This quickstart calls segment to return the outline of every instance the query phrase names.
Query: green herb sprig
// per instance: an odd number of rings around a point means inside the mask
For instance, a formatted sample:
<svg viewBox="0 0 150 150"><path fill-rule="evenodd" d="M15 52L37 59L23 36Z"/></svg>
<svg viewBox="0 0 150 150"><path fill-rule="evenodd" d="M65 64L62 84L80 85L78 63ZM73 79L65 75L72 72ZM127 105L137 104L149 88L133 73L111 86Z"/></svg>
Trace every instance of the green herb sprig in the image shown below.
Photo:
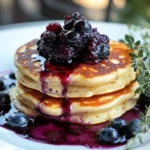
<svg viewBox="0 0 150 150"><path fill-rule="evenodd" d="M150 56L150 31L149 33L150 24L147 24L147 25L143 27L137 26L129 26L129 34L125 36L124 40L120 40L120 42L122 42L126 44L129 48L133 50L133 53L130 53L130 54L132 61L132 66L137 73L136 81L139 83L139 88L135 91L138 93L142 93L150 97L150 69L148 65L147 64L149 60ZM142 137L143 133L147 132L149 128L150 122L150 106L147 106L145 112L146 113L141 112L140 115L141 124L140 122L141 129L141 133L138 134L134 137L129 140L128 141L126 145L126 149L131 149L131 147L135 144L138 139L140 143L144 143L142 141ZM136 31L140 32L142 43L138 40L139 41L135 41L134 36L134 32Z"/></svg>
<svg viewBox="0 0 150 150"><path fill-rule="evenodd" d="M135 41L134 37L130 35L125 35L125 39L124 40L120 40L120 42L122 42L126 44L129 48L133 50L133 53L130 53L130 54L132 61L132 66L134 69L134 71L137 71L137 76L136 80L139 84L139 88L135 91L138 93L144 93L146 95L150 95L149 90L150 92L150 69L146 63L147 62L145 62L148 57L147 56L145 52L145 50L143 46L142 46L140 41Z"/></svg>

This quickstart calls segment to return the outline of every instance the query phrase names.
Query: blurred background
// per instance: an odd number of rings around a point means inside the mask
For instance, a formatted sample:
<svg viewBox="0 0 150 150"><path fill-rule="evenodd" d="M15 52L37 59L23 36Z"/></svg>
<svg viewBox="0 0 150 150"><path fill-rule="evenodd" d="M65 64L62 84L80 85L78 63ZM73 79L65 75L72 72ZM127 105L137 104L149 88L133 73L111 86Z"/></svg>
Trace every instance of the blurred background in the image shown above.
<svg viewBox="0 0 150 150"><path fill-rule="evenodd" d="M70 14L77 11L88 18L90 20L99 21L127 23L130 24L140 24L143 22L150 22L150 0L0 0L0 25L5 25L7 24L18 23L36 21L46 20L63 19L65 14Z"/></svg>

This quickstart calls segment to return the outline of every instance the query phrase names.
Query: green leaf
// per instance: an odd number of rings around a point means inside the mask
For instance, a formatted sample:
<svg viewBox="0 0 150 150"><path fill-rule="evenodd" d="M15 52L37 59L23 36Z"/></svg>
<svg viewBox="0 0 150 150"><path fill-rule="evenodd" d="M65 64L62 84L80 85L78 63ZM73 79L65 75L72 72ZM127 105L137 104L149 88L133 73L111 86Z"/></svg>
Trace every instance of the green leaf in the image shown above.
<svg viewBox="0 0 150 150"><path fill-rule="evenodd" d="M140 119L146 118L145 117L145 116L143 112L140 112Z"/></svg>
<svg viewBox="0 0 150 150"><path fill-rule="evenodd" d="M140 93L140 88L138 88L137 90L136 88L136 93Z"/></svg>
<svg viewBox="0 0 150 150"><path fill-rule="evenodd" d="M141 144L143 144L142 137L140 136L138 137Z"/></svg>
<svg viewBox="0 0 150 150"><path fill-rule="evenodd" d="M140 41L136 41L135 44L137 46L141 45L140 44Z"/></svg>
<svg viewBox="0 0 150 150"><path fill-rule="evenodd" d="M130 53L129 56L135 59L139 57L134 53Z"/></svg>
<svg viewBox="0 0 150 150"><path fill-rule="evenodd" d="M138 57L143 57L143 50L140 50L138 53Z"/></svg>
<svg viewBox="0 0 150 150"><path fill-rule="evenodd" d="M122 39L120 39L119 42L124 43L126 42Z"/></svg>
<svg viewBox="0 0 150 150"><path fill-rule="evenodd" d="M132 44L130 43L134 43L134 38L131 36L126 34L125 36L125 40L129 43Z"/></svg>

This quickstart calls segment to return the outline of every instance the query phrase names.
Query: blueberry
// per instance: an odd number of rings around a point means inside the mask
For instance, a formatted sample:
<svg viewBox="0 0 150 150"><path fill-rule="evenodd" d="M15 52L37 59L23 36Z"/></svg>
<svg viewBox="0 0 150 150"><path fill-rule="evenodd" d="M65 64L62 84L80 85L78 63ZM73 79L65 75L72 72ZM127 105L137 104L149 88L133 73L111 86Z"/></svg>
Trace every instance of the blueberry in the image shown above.
<svg viewBox="0 0 150 150"><path fill-rule="evenodd" d="M16 80L15 73L13 73L13 72L9 74L9 77L12 79Z"/></svg>
<svg viewBox="0 0 150 150"><path fill-rule="evenodd" d="M63 26L65 30L69 30L73 29L74 21L75 23L76 19L74 19L71 17L67 19L66 19L64 23L64 26Z"/></svg>
<svg viewBox="0 0 150 150"><path fill-rule="evenodd" d="M133 137L137 134L141 132L140 120L138 119L135 119L131 120L128 124L128 128L127 126L128 131L128 135L129 137Z"/></svg>
<svg viewBox="0 0 150 150"><path fill-rule="evenodd" d="M14 83L13 83L9 84L9 86L10 88L16 86L16 84Z"/></svg>
<svg viewBox="0 0 150 150"><path fill-rule="evenodd" d="M4 81L2 80L0 80L0 91L6 90L5 89Z"/></svg>
<svg viewBox="0 0 150 150"><path fill-rule="evenodd" d="M72 15L73 18L78 20L81 19L81 16L79 12L74 12Z"/></svg>
<svg viewBox="0 0 150 150"><path fill-rule="evenodd" d="M51 31L58 34L59 33L62 31L62 28L60 23L56 22L53 22L51 23L46 27L47 31Z"/></svg>
<svg viewBox="0 0 150 150"><path fill-rule="evenodd" d="M15 113L11 115L8 117L6 125L11 128L15 129L16 130L20 130L25 129L28 125L29 121L28 118L22 113L19 112Z"/></svg>
<svg viewBox="0 0 150 150"><path fill-rule="evenodd" d="M78 20L83 20L83 21L87 19L83 16L82 16L77 12L74 13L70 16L65 16L64 29L69 30L73 29L74 23Z"/></svg>
<svg viewBox="0 0 150 150"><path fill-rule="evenodd" d="M6 105L2 107L0 105L0 115L8 113L10 111L11 107L10 105Z"/></svg>
<svg viewBox="0 0 150 150"><path fill-rule="evenodd" d="M73 20L75 19L70 18L72 19L67 20L64 25L63 27L65 28L63 29L70 30L74 27L73 26L75 21Z"/></svg>
<svg viewBox="0 0 150 150"><path fill-rule="evenodd" d="M107 35L100 35L101 42L105 44L108 44L109 43L109 39Z"/></svg>
<svg viewBox="0 0 150 150"><path fill-rule="evenodd" d="M83 20L79 20L75 22L74 25L74 29L78 32L90 32L92 28L89 22Z"/></svg>
<svg viewBox="0 0 150 150"><path fill-rule="evenodd" d="M109 46L105 44L101 44L98 48L98 50L97 54L99 59L104 60L102 59L107 59L109 55Z"/></svg>
<svg viewBox="0 0 150 150"><path fill-rule="evenodd" d="M9 104L10 102L10 96L7 94L1 93L0 96L0 108L5 106Z"/></svg>
<svg viewBox="0 0 150 150"><path fill-rule="evenodd" d="M109 126L116 129L118 132L123 134L123 132L124 134L127 127L127 122L124 120L120 118L115 118L117 119L113 119L113 120L109 122Z"/></svg>
<svg viewBox="0 0 150 150"><path fill-rule="evenodd" d="M113 128L109 127L111 128L105 128L101 129L99 133L98 134L98 139L101 144L101 142L104 143L108 143L115 144L119 143L121 139L117 130Z"/></svg>
<svg viewBox="0 0 150 150"><path fill-rule="evenodd" d="M78 47L82 47L84 45L82 43L80 34L76 33L76 32L72 30L70 31L69 31L66 33L67 41L70 46Z"/></svg>

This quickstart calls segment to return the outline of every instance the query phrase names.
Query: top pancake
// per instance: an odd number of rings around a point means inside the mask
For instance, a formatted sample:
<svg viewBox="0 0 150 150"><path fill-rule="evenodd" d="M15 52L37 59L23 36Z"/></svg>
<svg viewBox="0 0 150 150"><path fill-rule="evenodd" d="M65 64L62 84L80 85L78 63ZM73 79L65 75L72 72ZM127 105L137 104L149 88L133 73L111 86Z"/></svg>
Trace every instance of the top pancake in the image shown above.
<svg viewBox="0 0 150 150"><path fill-rule="evenodd" d="M123 88L135 79L136 75L131 66L131 59L129 55L131 51L125 44L113 41L110 41L110 54L108 60L103 61L93 65L87 64L82 64L77 67L70 75L69 77L70 81L68 87L74 86L79 87L90 87L94 87L105 86L106 90L111 84L112 88L113 89L106 91L108 90L103 91L102 94L111 92L116 91ZM24 45L17 50L15 56L15 63L17 68L20 75L25 76L31 79L35 82L40 84L40 73L42 70L43 66L42 64L44 59L40 57L36 60L36 56L38 56L38 53L36 45L37 40L34 40ZM57 86L59 89L59 85L61 88L61 81L59 77L51 74L49 74L44 78L44 82L47 83L48 87ZM99 91L95 92L85 95L80 95L76 97L89 97L89 96L101 94ZM58 97L56 94L45 93L51 96ZM32 87L40 91L42 90L40 88ZM21 83L27 86L28 83ZM72 96L70 94L70 97L75 97L76 95Z"/></svg>

